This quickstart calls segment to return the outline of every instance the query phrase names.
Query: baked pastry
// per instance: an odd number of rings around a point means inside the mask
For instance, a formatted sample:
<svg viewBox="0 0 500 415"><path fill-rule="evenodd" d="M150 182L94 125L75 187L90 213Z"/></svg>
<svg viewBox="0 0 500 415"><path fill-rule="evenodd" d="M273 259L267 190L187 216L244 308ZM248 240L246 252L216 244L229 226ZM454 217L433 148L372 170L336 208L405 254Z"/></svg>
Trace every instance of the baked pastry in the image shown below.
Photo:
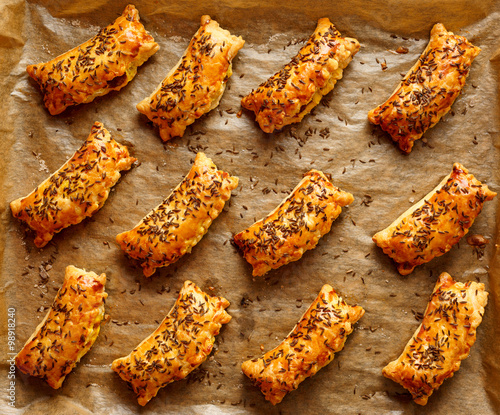
<svg viewBox="0 0 500 415"><path fill-rule="evenodd" d="M222 29L216 21L211 20L210 16L204 15L201 19L201 26L192 39L186 51L175 67L171 70L153 93L142 101L137 104L137 109L148 117L159 129L160 135L163 141L167 141L176 136L183 136L185 129L197 119L217 107L225 89L226 82L232 74L232 60L245 43L242 38L231 35L229 31Z"/></svg>
<svg viewBox="0 0 500 415"><path fill-rule="evenodd" d="M51 308L15 358L16 365L20 371L26 374L44 379L54 389L60 388L66 377L81 359L90 349L96 340L100 330L100 325L104 315L104 305L107 294L104 290L107 276L103 273L99 276L93 272L88 272L70 265L66 268L64 282L57 294Z"/></svg>
<svg viewBox="0 0 500 415"><path fill-rule="evenodd" d="M440 387L444 380L453 376L460 367L461 361L468 357L470 350L476 339L476 329L480 325L486 304L488 294L485 290L484 283L469 282L465 283L455 282L451 276L445 272L439 277L426 309L422 322L398 359L388 364L383 370L384 376L400 384L410 392L415 402L420 405L425 405L432 393Z"/></svg>
<svg viewBox="0 0 500 415"><path fill-rule="evenodd" d="M467 39L447 31L443 25L439 23L432 28L429 43L419 59L406 75L388 100L368 113L369 120L390 134L393 140L398 143L401 150L407 153L411 152L414 142L423 136L426 130L432 127L448 112L464 86L472 63L481 49L472 45Z"/></svg>
<svg viewBox="0 0 500 415"><path fill-rule="evenodd" d="M57 233L68 226L76 224L91 216L103 206L108 197L110 188L114 186L121 176L120 171L129 170L136 159L130 156L127 148L113 140L110 134L100 122L95 122L91 129L91 133L84 143L67 162L26 197L11 201L10 206L13 216L23 221L36 232L35 245L40 248L45 246L53 237Z"/></svg>
<svg viewBox="0 0 500 415"><path fill-rule="evenodd" d="M231 191L238 186L238 178L220 170L204 153L199 152L189 173L164 201L143 218L132 230L118 234L116 239L123 251L130 257L140 261L146 278L152 275L158 267L165 267L175 262L186 253L190 253L192 249L201 239L211 224L221 212L225 203L231 197Z"/></svg>
<svg viewBox="0 0 500 415"><path fill-rule="evenodd" d="M470 174L466 168L458 163L454 163L452 172L443 179L441 183L421 200L405 212L385 229L375 234L372 239L388 255L397 263L398 272L402 275L409 275L416 266L429 262L435 257L440 256L447 252L466 234L481 211L485 201L491 200L497 195Z"/></svg>
<svg viewBox="0 0 500 415"><path fill-rule="evenodd" d="M231 317L225 310L230 304L225 298L210 296L190 281L185 281L175 304L158 328L147 338L138 345L128 356L114 360L111 368L124 380L130 384L137 395L138 403L144 407L158 392L161 388L174 381L183 379L206 360L212 350L215 338L222 326L230 321Z"/></svg>
<svg viewBox="0 0 500 415"><path fill-rule="evenodd" d="M264 219L260 220L245 230L235 235L233 239L236 244L241 250L245 259L253 266L253 276L261 276L290 262L299 260L306 251L315 248L321 237L330 231L333 222L340 214L343 207L352 203L354 199L352 194L345 192L334 186L321 171L312 170L307 173L287 198Z"/></svg>
<svg viewBox="0 0 500 415"><path fill-rule="evenodd" d="M104 95L112 91L118 91L130 82L137 73L137 68L150 58L160 48L152 36L147 33L139 20L139 13L133 5L128 5L120 17L116 19L114 23L100 30L98 34L84 43L48 62L28 66L26 70L30 76L38 83L44 96L44 104L52 116L62 112L69 106L91 102L97 97Z"/></svg>
<svg viewBox="0 0 500 415"><path fill-rule="evenodd" d="M324 95L328 94L343 75L343 71L360 48L359 42L353 38L343 38L340 33L327 18L320 18L317 26L307 43L287 65L256 89L242 99L241 103L243 107L254 112L256 116L256 120L264 132L269 133L280 129L289 124L300 122L321 100Z"/></svg>
<svg viewBox="0 0 500 415"><path fill-rule="evenodd" d="M364 309L359 306L348 306L330 285L324 285L318 296L286 339L278 346L261 357L256 359L245 361L242 365L243 373L251 379L256 386L260 388L266 399L274 405L281 402L287 393L298 388L299 384L307 378L315 374L333 360L334 354L343 349L347 337L353 330L353 326L364 314Z"/></svg>

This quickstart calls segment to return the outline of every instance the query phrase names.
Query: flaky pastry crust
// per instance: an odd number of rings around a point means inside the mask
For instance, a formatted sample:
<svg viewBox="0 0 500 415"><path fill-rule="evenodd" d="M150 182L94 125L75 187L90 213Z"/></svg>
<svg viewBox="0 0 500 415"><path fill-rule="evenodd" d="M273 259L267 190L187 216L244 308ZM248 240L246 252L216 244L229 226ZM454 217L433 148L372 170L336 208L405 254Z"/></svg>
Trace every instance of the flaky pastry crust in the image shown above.
<svg viewBox="0 0 500 415"><path fill-rule="evenodd" d="M222 326L230 321L231 317L225 310L230 304L224 297L213 297L200 290L193 282L186 281L178 296L176 303L157 329L134 349L128 356L114 360L111 368L124 380L129 382L137 396L139 405L145 406L158 393L159 389L174 381L183 379L206 360L212 350L215 338Z"/></svg>
<svg viewBox="0 0 500 415"><path fill-rule="evenodd" d="M104 95L112 91L118 91L129 83L137 73L137 67L142 65L146 61L159 49L158 45L140 22L138 10L132 5L128 5L114 23L100 30L98 34L86 42L63 54L45 63L30 65L26 69L28 73L39 85L44 96L44 103L52 116L62 112L69 106L91 102L97 97Z"/></svg>
<svg viewBox="0 0 500 415"><path fill-rule="evenodd" d="M272 212L264 219L260 220L245 230L234 236L234 241L243 253L244 257L253 267L253 276L261 276L290 262L299 260L306 251L315 248L321 237L330 231L333 222L340 214L343 207L352 203L354 199L352 194L345 192L334 186L322 172L317 170L310 170L303 178L288 197Z"/></svg>
<svg viewBox="0 0 500 415"><path fill-rule="evenodd" d="M241 103L243 107L254 112L256 116L256 120L264 132L269 133L280 129L289 124L297 123L319 103L324 95L328 94L334 87L337 81L342 78L344 70L361 47L356 39L343 37L327 17L318 20L317 26L307 43L287 65L256 89L242 99Z"/></svg>
<svg viewBox="0 0 500 415"><path fill-rule="evenodd" d="M469 356L470 349L476 341L476 329L480 325L486 304L488 294L485 290L484 284L473 282L462 283L454 281L450 275L445 272L440 275L428 304L421 324L407 344L400 357L383 368L383 375L400 384L410 392L415 402L420 405L426 405L429 397L440 387L444 380L453 376L460 367L461 361Z"/></svg>
<svg viewBox="0 0 500 415"><path fill-rule="evenodd" d="M364 314L364 309L359 306L348 306L330 285L324 285L318 296L305 313L292 331L281 344L261 357L256 359L245 361L242 365L243 373L251 379L255 385L259 387L266 399L274 405L281 402L287 393L298 388L299 384L307 378L315 374L333 360L334 354L343 349L347 337L353 330L353 326Z"/></svg>
<svg viewBox="0 0 500 415"><path fill-rule="evenodd" d="M183 136L185 129L197 119L206 113L217 107L225 89L226 82L232 74L232 61L244 44L244 40L240 37L233 36L229 31L222 29L216 21L211 20L210 16L204 15L201 19L201 26L192 39L183 56L175 67L171 70L153 93L142 101L137 104L137 110L144 114L159 127L160 135L163 141L167 141L176 136Z"/></svg>
<svg viewBox="0 0 500 415"><path fill-rule="evenodd" d="M204 153L199 152L189 173L164 201L147 215L131 230L117 235L116 239L123 251L130 257L140 261L146 278L152 275L158 267L165 267L175 262L186 253L191 252L192 248L199 242L211 224L221 212L232 191L238 184L238 178L220 170Z"/></svg>
<svg viewBox="0 0 500 415"><path fill-rule="evenodd" d="M44 246L52 239L54 235L70 225L78 224L86 218L91 216L103 206L108 197L110 189L115 185L121 176L120 171L129 170L136 159L130 156L127 148L113 140L110 134L100 122L95 122L91 129L91 133L84 143L67 162L26 197L11 201L10 206L13 216L23 221L36 232L35 245L40 248Z"/></svg>
<svg viewBox="0 0 500 415"><path fill-rule="evenodd" d="M107 276L103 273L99 276L93 272L88 272L70 265L66 269L64 283L59 290L49 311L15 358L16 365L23 373L44 379L52 388L56 389L60 388L65 378L82 358L91 348L98 336L101 322L104 317L104 305L107 294L104 290Z"/></svg>
<svg viewBox="0 0 500 415"><path fill-rule="evenodd" d="M390 134L393 140L398 143L401 150L407 153L411 152L414 142L422 137L426 130L434 126L448 112L464 86L472 63L481 49L472 45L467 39L447 31L443 25L439 23L432 28L430 42L420 57L387 101L372 110L368 114L369 120Z"/></svg>
<svg viewBox="0 0 500 415"><path fill-rule="evenodd" d="M418 266L446 253L468 232L474 221L481 211L485 201L491 200L497 195L470 174L466 168L459 163L454 163L452 172L432 191L421 200L405 212L388 227L374 235L372 239L379 247L397 263L398 272L402 275L408 275Z"/></svg>

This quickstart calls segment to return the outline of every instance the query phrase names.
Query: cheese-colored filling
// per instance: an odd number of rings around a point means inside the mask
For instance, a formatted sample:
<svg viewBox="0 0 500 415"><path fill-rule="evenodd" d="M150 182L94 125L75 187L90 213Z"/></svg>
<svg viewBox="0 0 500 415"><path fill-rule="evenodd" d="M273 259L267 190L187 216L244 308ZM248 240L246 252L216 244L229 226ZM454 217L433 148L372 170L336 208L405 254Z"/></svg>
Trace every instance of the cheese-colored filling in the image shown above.
<svg viewBox="0 0 500 415"><path fill-rule="evenodd" d="M323 88L317 90L313 95L311 99L306 105L302 107L302 110L294 117L293 122L298 122L302 120L304 116L308 114L313 108L319 104L323 96L327 95L334 87L337 81L342 78L343 70L340 66L339 68L333 71L327 82Z"/></svg>
<svg viewBox="0 0 500 415"><path fill-rule="evenodd" d="M100 324L104 317L105 312L104 305L99 306L99 314L95 318L94 324L88 328L86 338L86 342L84 346L80 350L77 356L75 364L79 362L82 357L88 352L95 342L97 338L100 331Z"/></svg>
<svg viewBox="0 0 500 415"><path fill-rule="evenodd" d="M225 90L226 83L229 78L231 77L232 73L232 63L230 63L228 67L228 69L225 75L224 80L221 84L219 90L215 92L214 96L212 98L211 104L209 108L208 112L212 110L218 106L221 98Z"/></svg>

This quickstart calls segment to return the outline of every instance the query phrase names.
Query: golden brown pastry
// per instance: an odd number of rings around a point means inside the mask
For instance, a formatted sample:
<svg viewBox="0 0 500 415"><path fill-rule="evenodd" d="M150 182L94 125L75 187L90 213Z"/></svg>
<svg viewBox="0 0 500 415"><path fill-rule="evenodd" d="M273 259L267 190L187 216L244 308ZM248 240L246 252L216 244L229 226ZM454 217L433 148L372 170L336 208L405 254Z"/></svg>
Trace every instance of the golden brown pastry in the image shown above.
<svg viewBox="0 0 500 415"><path fill-rule="evenodd" d="M414 142L423 136L426 130L432 127L448 112L464 86L472 63L481 49L472 45L467 39L447 31L443 25L439 23L432 28L430 41L423 53L398 86L388 100L368 113L369 120L390 134L393 140L398 143L401 150L407 153L411 152Z"/></svg>
<svg viewBox="0 0 500 415"><path fill-rule="evenodd" d="M265 218L255 223L247 229L234 236L234 241L241 250L245 259L253 266L253 276L261 276L290 262L299 260L306 251L315 248L321 237L330 231L333 222L340 214L343 207L352 203L354 199L352 194L345 192L334 186L320 170L310 170L303 178L288 197L273 211Z"/></svg>
<svg viewBox="0 0 500 415"><path fill-rule="evenodd" d="M44 103L52 116L62 112L69 106L91 102L97 97L104 95L112 91L118 91L130 82L137 73L137 68L150 58L160 48L153 38L148 34L139 20L139 13L133 5L128 5L121 16L116 19L114 23L102 29L95 37L48 62L27 66L27 72L39 85L44 96Z"/></svg>
<svg viewBox="0 0 500 415"><path fill-rule="evenodd" d="M137 104L137 109L148 117L154 124L158 126L161 138L165 141L177 136L183 136L186 127L206 113L217 107L225 89L226 82L232 74L232 60L245 43L242 38L231 35L229 31L220 28L219 24L205 14L201 19L201 26L192 39L183 56L151 95Z"/></svg>
<svg viewBox="0 0 500 415"><path fill-rule="evenodd" d="M222 326L230 321L231 317L225 310L230 304L224 297L212 297L204 292L192 282L186 280L175 304L158 328L147 338L143 341L127 356L113 361L112 368L124 381L129 382L137 396L139 405L145 406L158 393L159 389L174 381L183 379L206 360L212 350L215 338Z"/></svg>
<svg viewBox="0 0 500 415"><path fill-rule="evenodd" d="M204 153L199 152L189 173L164 201L147 215L131 230L117 235L116 239L123 251L130 257L140 261L146 278L152 275L158 267L165 267L175 262L186 253L190 253L192 249L201 239L211 224L221 212L225 203L231 197L231 191L238 186L238 178L220 170Z"/></svg>
<svg viewBox="0 0 500 415"><path fill-rule="evenodd" d="M460 367L461 361L468 357L470 350L476 339L476 329L480 325L486 304L488 294L485 290L484 284L473 282L462 283L454 281L450 275L445 272L440 275L436 284L422 322L398 359L388 364L383 370L384 376L400 384L411 393L415 402L420 405L425 405L432 393L440 387L444 380L453 376Z"/></svg>
<svg viewBox="0 0 500 415"><path fill-rule="evenodd" d="M333 360L335 353L343 349L347 337L353 330L353 326L364 314L364 309L359 306L348 306L330 285L324 285L318 296L286 339L278 346L261 357L256 359L245 361L242 365L243 373L251 379L255 385L259 387L266 399L274 405L281 402L287 393L298 388L299 384L307 378L315 374Z"/></svg>
<svg viewBox="0 0 500 415"><path fill-rule="evenodd" d="M63 166L42 183L26 197L12 201L10 205L13 216L23 221L36 232L35 245L40 248L44 246L53 238L54 234L71 225L78 224L86 218L91 216L103 206L108 197L110 188L114 186L121 176L120 171L130 169L132 164L136 159L129 156L128 149L111 138L110 134L100 122L95 122L91 129L91 133L85 142Z"/></svg>
<svg viewBox="0 0 500 415"><path fill-rule="evenodd" d="M491 200L497 195L480 182L461 164L455 162L452 172L443 179L441 183L421 200L405 212L389 226L373 236L373 241L388 255L397 263L398 272L402 275L409 275L416 266L429 262L435 257L440 256L447 252L466 234L481 211L485 201Z"/></svg>
<svg viewBox="0 0 500 415"><path fill-rule="evenodd" d="M104 290L107 276L103 273L99 276L93 272L88 272L70 265L66 269L64 283L58 292L50 310L20 351L15 358L16 365L23 373L44 379L52 388L56 389L60 388L65 378L93 345L100 331L100 324L104 316L104 305L107 294Z"/></svg>
<svg viewBox="0 0 500 415"><path fill-rule="evenodd" d="M248 95L242 99L241 103L243 107L254 112L256 116L256 120L264 132L269 133L280 129L289 124L297 123L319 103L324 95L328 94L334 87L337 81L342 78L343 72L361 46L355 38L343 38L328 18L322 18L307 43L286 66Z"/></svg>

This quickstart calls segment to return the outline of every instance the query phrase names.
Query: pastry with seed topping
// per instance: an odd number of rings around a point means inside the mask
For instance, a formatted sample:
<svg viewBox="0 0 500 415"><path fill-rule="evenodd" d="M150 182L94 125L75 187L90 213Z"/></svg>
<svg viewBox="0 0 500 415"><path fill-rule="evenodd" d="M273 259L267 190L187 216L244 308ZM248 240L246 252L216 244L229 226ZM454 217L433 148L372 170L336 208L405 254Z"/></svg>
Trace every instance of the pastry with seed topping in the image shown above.
<svg viewBox="0 0 500 415"><path fill-rule="evenodd" d="M52 388L57 389L61 387L66 377L81 359L90 349L96 340L100 330L100 324L104 317L104 305L107 294L104 290L107 276L103 273L99 276L93 272L88 272L70 265L66 268L64 282L59 290L49 311L25 344L23 348L15 357L16 365L23 373L44 379Z"/></svg>
<svg viewBox="0 0 500 415"><path fill-rule="evenodd" d="M220 170L204 153L199 152L189 173L184 179L163 202L149 213L131 230L118 234L116 239L123 251L130 257L140 262L145 276L148 277L155 273L156 268L167 266L175 262L186 253L190 253L193 247L201 240L213 221L218 217L231 194L238 184L238 178Z"/></svg>
<svg viewBox="0 0 500 415"><path fill-rule="evenodd" d="M383 375L400 384L410 392L415 402L420 405L426 405L429 397L438 389L445 380L453 376L460 367L461 361L468 357L471 349L476 340L476 330L482 321L488 294L485 290L484 284L473 282L462 283L454 281L450 275L444 272L439 277L426 309L422 322L407 344L400 357L383 368Z"/></svg>
<svg viewBox="0 0 500 415"><path fill-rule="evenodd" d="M130 384L137 395L138 403L142 406L146 405L158 392L161 388L174 381L183 379L206 360L212 350L215 338L222 326L230 321L231 317L225 310L230 304L225 298L209 296L192 282L186 281L178 296L176 303L156 330L136 347L128 356L114 360L111 367L121 378Z"/></svg>
<svg viewBox="0 0 500 415"><path fill-rule="evenodd" d="M299 260L306 251L315 248L321 237L330 231L333 222L340 214L343 207L352 203L354 199L352 194L345 192L334 186L322 172L317 170L310 170L304 177L288 197L273 211L265 218L255 223L247 229L235 235L233 239L242 252L245 259L253 266L253 276L261 276L290 262Z"/></svg>
<svg viewBox="0 0 500 415"><path fill-rule="evenodd" d="M186 51L175 67L171 70L153 93L137 104L138 111L146 115L159 129L160 135L163 141L167 141L174 137L183 136L185 129L197 119L217 107L225 89L226 84L232 73L232 61L244 44L244 40L240 37L234 36L228 31L221 28L217 22L211 19L207 14L201 17L201 26L192 39Z"/></svg>
<svg viewBox="0 0 500 415"><path fill-rule="evenodd" d="M421 200L405 212L385 229L375 234L372 239L389 256L397 263L398 272L402 275L408 275L418 266L446 253L468 232L474 221L481 211L485 202L493 199L497 195L470 174L466 168L458 163L454 163L452 172L443 179L441 183Z"/></svg>
<svg viewBox="0 0 500 415"><path fill-rule="evenodd" d="M245 361L242 365L243 373L251 379L256 386L260 388L266 399L274 405L280 403L287 393L298 388L299 384L307 378L314 375L334 359L334 354L342 350L349 334L353 332L353 326L364 314L364 309L359 306L348 306L329 284L323 286L318 296L305 313L292 331L281 344L261 357L256 359Z"/></svg>
<svg viewBox="0 0 500 415"><path fill-rule="evenodd" d="M407 153L411 152L414 142L422 137L426 130L434 126L448 112L464 86L472 63L481 49L473 45L465 38L447 31L443 25L439 23L432 28L430 41L423 53L398 86L388 100L368 113L369 120L390 134L393 140L398 143L401 150Z"/></svg>
<svg viewBox="0 0 500 415"><path fill-rule="evenodd" d="M30 65L26 69L28 73L39 85L44 96L44 104L52 116L62 112L69 106L91 102L97 97L123 88L135 77L138 67L148 60L159 48L152 36L148 34L139 20L139 13L133 5L128 5L114 23L100 30L98 34L86 42L63 54L45 63Z"/></svg>
<svg viewBox="0 0 500 415"><path fill-rule="evenodd" d="M85 142L63 166L42 183L26 197L11 201L10 206L13 216L24 222L36 232L35 245L41 248L51 241L54 235L70 225L77 224L96 213L104 204L108 197L110 189L117 183L121 176L120 171L129 170L136 159L130 156L127 147L116 142L100 122L95 122L91 129L91 133Z"/></svg>

